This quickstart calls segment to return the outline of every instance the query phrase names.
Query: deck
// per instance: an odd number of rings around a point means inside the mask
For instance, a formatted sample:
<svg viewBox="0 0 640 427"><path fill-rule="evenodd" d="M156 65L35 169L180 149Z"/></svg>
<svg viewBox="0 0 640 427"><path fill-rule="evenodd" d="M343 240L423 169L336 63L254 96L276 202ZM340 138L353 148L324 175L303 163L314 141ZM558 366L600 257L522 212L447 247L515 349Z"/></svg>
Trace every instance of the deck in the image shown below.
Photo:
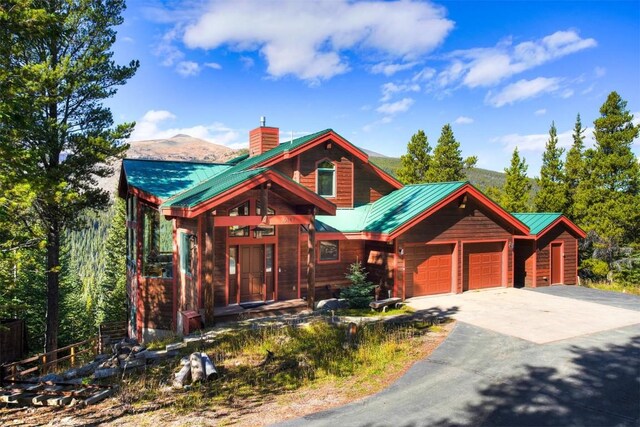
<svg viewBox="0 0 640 427"><path fill-rule="evenodd" d="M223 307L215 307L214 312L214 323L237 320L244 320L252 318L257 318L302 312L307 306L307 302L302 299L295 299L285 301L269 302L264 305L252 308L243 308L242 306L235 304Z"/></svg>

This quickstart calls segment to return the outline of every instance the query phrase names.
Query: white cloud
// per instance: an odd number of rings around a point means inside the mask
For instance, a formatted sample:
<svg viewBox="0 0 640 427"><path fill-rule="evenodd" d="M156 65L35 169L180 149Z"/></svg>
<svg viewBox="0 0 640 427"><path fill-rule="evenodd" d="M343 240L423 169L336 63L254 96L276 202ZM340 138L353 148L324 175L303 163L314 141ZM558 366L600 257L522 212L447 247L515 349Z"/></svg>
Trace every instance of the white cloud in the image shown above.
<svg viewBox="0 0 640 427"><path fill-rule="evenodd" d="M385 103L379 106L376 110L378 112L384 114L388 116L392 116L402 112L406 112L415 102L412 98L402 98L404 99L391 103Z"/></svg>
<svg viewBox="0 0 640 427"><path fill-rule="evenodd" d="M560 97L564 99L570 98L570 97L574 95L574 90L569 88L565 88L560 94Z"/></svg>
<svg viewBox="0 0 640 427"><path fill-rule="evenodd" d="M196 125L189 127L167 127L163 126L164 122L175 120L176 116L168 110L149 110L141 119L137 121L135 128L131 135L130 140L134 141L139 140L162 139L169 138L178 134L183 134L198 138L214 143L228 146L232 148L237 148L246 147L246 142L240 139L240 133L218 122Z"/></svg>
<svg viewBox="0 0 640 427"><path fill-rule="evenodd" d="M388 82L381 86L382 97L380 100L381 102L385 102L390 100L394 94L400 93L411 92L420 92L420 85L416 84L396 84L392 82Z"/></svg>
<svg viewBox="0 0 640 427"><path fill-rule="evenodd" d="M456 124L469 124L474 123L474 119L469 117L464 116L460 116L453 122Z"/></svg>
<svg viewBox="0 0 640 427"><path fill-rule="evenodd" d="M451 63L438 74L438 81L441 86L447 86L458 82L470 88L496 85L507 78L550 61L597 45L596 40L591 38L583 39L573 30L558 31L539 40L527 41L514 45L511 39L507 39L490 48L478 48L454 51L449 56Z"/></svg>
<svg viewBox="0 0 640 427"><path fill-rule="evenodd" d="M255 65L255 61L250 57L245 56L241 56L240 59L241 63L243 64L243 68L245 69L249 69L253 67Z"/></svg>
<svg viewBox="0 0 640 427"><path fill-rule="evenodd" d="M505 152L512 152L515 147L518 147L519 151L523 152L527 151L540 153L544 151L549 137L548 131L547 133L522 135L515 133L506 135L493 139L493 141L502 144ZM557 134L558 140L558 146L566 149L570 148L573 143L573 128ZM586 145L593 145L593 128L586 128L584 133Z"/></svg>
<svg viewBox="0 0 640 427"><path fill-rule="evenodd" d="M350 66L344 52L350 48L350 54L377 55L384 58L387 65L379 67L381 72L392 73L401 69L440 45L455 24L446 17L446 10L442 7L426 2L409 1L393 2L378 1L358 2L339 0L328 2L305 2L294 0L249 0L237 2L219 0L199 3L191 13L178 16L174 29L181 33L181 40L187 48L209 50L224 47L241 52L259 52L266 60L268 74L275 78L290 75L315 83L349 71ZM161 18L167 19L166 14L158 13Z"/></svg>
<svg viewBox="0 0 640 427"><path fill-rule="evenodd" d="M204 66L215 70L221 70L222 68L223 67L219 64L214 62L208 62L210 63L205 63Z"/></svg>
<svg viewBox="0 0 640 427"><path fill-rule="evenodd" d="M436 73L435 69L428 67L426 67L417 73L412 77L412 81L417 82L419 82L431 80Z"/></svg>
<svg viewBox="0 0 640 427"><path fill-rule="evenodd" d="M127 36L123 36L120 40L127 43L133 43L136 41L131 37Z"/></svg>
<svg viewBox="0 0 640 427"><path fill-rule="evenodd" d="M496 94L488 93L485 99L486 103L495 107L499 107L519 101L537 96L543 93L553 92L559 89L561 79L557 78L548 78L540 77L532 80L521 80L505 87Z"/></svg>
<svg viewBox="0 0 640 427"><path fill-rule="evenodd" d="M386 76L390 76L400 71L410 69L416 66L418 62L400 63L396 63L383 62L376 64L371 68L371 72L375 74L383 74Z"/></svg>
<svg viewBox="0 0 640 427"><path fill-rule="evenodd" d="M547 110L543 108L544 109L539 109L534 112L534 115L539 116L545 115L547 112Z"/></svg>
<svg viewBox="0 0 640 427"><path fill-rule="evenodd" d="M594 73L597 78L598 78L602 77L606 75L606 68L597 66L596 68L595 66Z"/></svg>
<svg viewBox="0 0 640 427"><path fill-rule="evenodd" d="M193 76L199 74L201 70L201 66L197 63L192 61L180 61L175 68L177 72L184 77Z"/></svg>

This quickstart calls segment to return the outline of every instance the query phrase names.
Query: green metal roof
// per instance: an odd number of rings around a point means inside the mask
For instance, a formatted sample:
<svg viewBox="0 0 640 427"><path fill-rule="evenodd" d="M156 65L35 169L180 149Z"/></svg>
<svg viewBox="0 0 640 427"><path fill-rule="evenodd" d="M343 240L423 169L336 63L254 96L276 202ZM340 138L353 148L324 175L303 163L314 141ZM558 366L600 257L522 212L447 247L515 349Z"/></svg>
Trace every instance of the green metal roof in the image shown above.
<svg viewBox="0 0 640 427"><path fill-rule="evenodd" d="M530 230L530 235L536 235L545 229L562 215L561 213L512 213L512 215L527 226Z"/></svg>
<svg viewBox="0 0 640 427"><path fill-rule="evenodd" d="M264 172L268 168L257 168L243 171L233 171L230 169L225 172L200 183L194 187L183 192L164 202L161 207L193 207L230 189Z"/></svg>
<svg viewBox="0 0 640 427"><path fill-rule="evenodd" d="M362 231L389 234L407 222L444 199L468 182L447 182L445 183L436 183L408 185L385 196L373 203L352 209L339 209L335 217L329 216L318 216L318 231L358 232Z"/></svg>
<svg viewBox="0 0 640 427"><path fill-rule="evenodd" d="M332 129L326 129L321 131L298 138L292 140L288 142L282 143L274 148L259 155L247 158L238 162L233 168L234 171L248 169L287 151L294 149L316 138L332 131Z"/></svg>
<svg viewBox="0 0 640 427"><path fill-rule="evenodd" d="M248 158L249 157L249 153L246 153L239 156L233 158L227 161L226 164L231 165L235 165L240 162Z"/></svg>
<svg viewBox="0 0 640 427"><path fill-rule="evenodd" d="M175 161L164 161L140 159L123 159L123 167L128 184L163 200L188 189L201 182L219 174L229 169L229 165L210 163Z"/></svg>

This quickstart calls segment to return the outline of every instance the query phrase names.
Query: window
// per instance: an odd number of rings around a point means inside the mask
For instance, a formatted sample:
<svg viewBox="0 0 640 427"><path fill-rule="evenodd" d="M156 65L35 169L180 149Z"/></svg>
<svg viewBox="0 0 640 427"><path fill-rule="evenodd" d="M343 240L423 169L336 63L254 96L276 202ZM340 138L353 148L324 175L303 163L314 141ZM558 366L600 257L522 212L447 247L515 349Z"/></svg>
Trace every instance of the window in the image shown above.
<svg viewBox="0 0 640 427"><path fill-rule="evenodd" d="M233 275L237 274L237 248L236 246L232 246L230 247L229 248L229 275Z"/></svg>
<svg viewBox="0 0 640 427"><path fill-rule="evenodd" d="M265 248L265 273L269 273L273 272L274 252L274 245L266 245Z"/></svg>
<svg viewBox="0 0 640 427"><path fill-rule="evenodd" d="M229 236L234 237L249 237L249 226L229 226ZM234 208L229 211L229 216L249 216L249 202L247 201L241 205Z"/></svg>
<svg viewBox="0 0 640 427"><path fill-rule="evenodd" d="M145 206L143 209L142 222L143 220L143 275L150 277L160 277L171 278L173 271L172 257L173 249L173 228L172 221L167 220L160 216L159 212L151 208Z"/></svg>
<svg viewBox="0 0 640 427"><path fill-rule="evenodd" d="M195 235L185 233L181 233L180 246L180 260L181 270L187 274L194 276L196 274L197 266L197 239Z"/></svg>
<svg viewBox="0 0 640 427"><path fill-rule="evenodd" d="M275 236L275 226L271 225L260 225L259 227L255 227L256 237L271 236ZM256 215L262 215L260 201L258 200L256 204ZM272 208L268 207L267 210L267 216L271 216L275 214L275 212Z"/></svg>
<svg viewBox="0 0 640 427"><path fill-rule="evenodd" d="M317 191L318 195L328 197L335 197L335 165L329 161L325 160L318 164L317 169Z"/></svg>
<svg viewBox="0 0 640 427"><path fill-rule="evenodd" d="M319 241L319 257L320 261L335 261L339 260L339 240L331 240L329 241Z"/></svg>

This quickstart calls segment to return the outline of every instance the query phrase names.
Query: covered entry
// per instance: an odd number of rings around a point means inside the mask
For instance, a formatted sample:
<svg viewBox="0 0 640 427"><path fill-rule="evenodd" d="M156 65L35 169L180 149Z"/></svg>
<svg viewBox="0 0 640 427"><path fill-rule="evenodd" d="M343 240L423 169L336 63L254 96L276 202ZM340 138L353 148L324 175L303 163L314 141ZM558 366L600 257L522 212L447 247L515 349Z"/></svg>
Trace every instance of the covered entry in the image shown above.
<svg viewBox="0 0 640 427"><path fill-rule="evenodd" d="M412 296L419 296L446 293L452 292L452 281L453 251L454 245L450 244L441 244L437 245L430 245L407 247L406 252L407 274L407 284L409 289L413 289Z"/></svg>
<svg viewBox="0 0 640 427"><path fill-rule="evenodd" d="M504 242L489 242L485 243L464 244L464 290L474 290L502 286L502 273L503 265L502 261L504 245Z"/></svg>

